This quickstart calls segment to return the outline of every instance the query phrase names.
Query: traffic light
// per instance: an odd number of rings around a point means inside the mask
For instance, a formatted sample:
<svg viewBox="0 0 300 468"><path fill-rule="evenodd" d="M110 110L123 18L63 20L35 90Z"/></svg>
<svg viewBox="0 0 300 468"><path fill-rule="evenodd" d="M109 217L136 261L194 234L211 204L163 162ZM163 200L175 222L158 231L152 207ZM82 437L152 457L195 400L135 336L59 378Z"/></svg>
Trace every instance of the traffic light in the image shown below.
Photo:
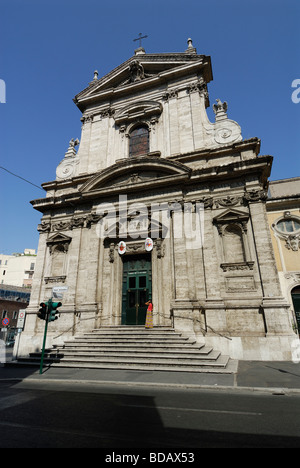
<svg viewBox="0 0 300 468"><path fill-rule="evenodd" d="M40 306L39 313L36 315L42 320L47 320L47 313L48 303L42 302L41 304L40 302Z"/></svg>
<svg viewBox="0 0 300 468"><path fill-rule="evenodd" d="M57 314L60 312L56 309L62 305L62 303L60 302L55 302L49 301L49 320L47 321L51 322L56 320L59 318L55 315Z"/></svg>

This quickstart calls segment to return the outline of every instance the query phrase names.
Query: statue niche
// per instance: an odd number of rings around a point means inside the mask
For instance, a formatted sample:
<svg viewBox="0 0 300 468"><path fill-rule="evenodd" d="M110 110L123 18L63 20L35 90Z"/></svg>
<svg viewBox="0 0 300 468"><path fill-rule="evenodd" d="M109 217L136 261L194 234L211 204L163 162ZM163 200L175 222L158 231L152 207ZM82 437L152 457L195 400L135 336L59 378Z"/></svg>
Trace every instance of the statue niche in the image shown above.
<svg viewBox="0 0 300 468"><path fill-rule="evenodd" d="M240 227L235 224L230 224L225 227L223 234L223 242L224 250L225 262L232 263L243 262L246 260L245 256L245 252L243 238L243 234Z"/></svg>
<svg viewBox="0 0 300 468"><path fill-rule="evenodd" d="M56 245L53 250L52 253L51 273L52 277L54 277L61 276L65 274L65 253L64 246L62 245Z"/></svg>
<svg viewBox="0 0 300 468"><path fill-rule="evenodd" d="M51 257L51 279L58 278L62 278L66 273L67 258L67 254L71 240L71 238L61 233L58 233L48 239L47 244L49 248L49 252Z"/></svg>

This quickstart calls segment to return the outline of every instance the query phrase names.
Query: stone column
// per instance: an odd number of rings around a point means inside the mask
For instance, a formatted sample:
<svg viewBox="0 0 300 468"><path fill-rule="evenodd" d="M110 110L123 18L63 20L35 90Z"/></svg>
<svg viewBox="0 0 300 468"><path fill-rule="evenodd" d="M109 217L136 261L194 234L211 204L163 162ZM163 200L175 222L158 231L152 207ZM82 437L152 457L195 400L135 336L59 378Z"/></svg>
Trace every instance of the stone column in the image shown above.
<svg viewBox="0 0 300 468"><path fill-rule="evenodd" d="M260 274L260 279L263 293L262 306L265 318L267 331L267 335L278 334L287 334L289 335L293 333L292 328L288 314L289 304L287 304L282 295L280 283L273 250L272 244L266 212L265 204L260 201L249 203L249 212L250 212L256 251L256 257Z"/></svg>
<svg viewBox="0 0 300 468"><path fill-rule="evenodd" d="M213 213L211 210L207 209L204 214L205 217L204 222L205 231L204 231L203 254L204 272L206 295L205 303L204 305L207 330L207 334L222 333L220 334L227 333L227 328L225 306L220 287L221 286L220 275L220 258L218 258L217 251L218 234L213 224Z"/></svg>
<svg viewBox="0 0 300 468"><path fill-rule="evenodd" d="M173 215L172 220L173 232L177 233L173 237L173 256L175 276L174 292L175 296L171 303L173 315L174 328L183 332L191 338L196 339L195 328L198 320L200 320L200 305L196 297L195 276L194 271L195 263L195 259L190 250L191 246L191 241L186 237L186 233L184 227L184 221L182 224L183 229L181 237L176 237L180 234L178 229L174 229L174 223L176 219Z"/></svg>

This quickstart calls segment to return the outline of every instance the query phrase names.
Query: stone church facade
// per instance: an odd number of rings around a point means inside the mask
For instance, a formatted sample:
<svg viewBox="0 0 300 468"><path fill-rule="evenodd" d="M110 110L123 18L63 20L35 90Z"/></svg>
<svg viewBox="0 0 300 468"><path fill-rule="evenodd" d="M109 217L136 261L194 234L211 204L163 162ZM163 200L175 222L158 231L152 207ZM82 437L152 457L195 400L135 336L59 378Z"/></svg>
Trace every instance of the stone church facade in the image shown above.
<svg viewBox="0 0 300 468"><path fill-rule="evenodd" d="M82 132L80 141L72 139L64 158L57 167L55 180L43 184L47 196L31 202L34 208L41 212L40 237L31 298L25 327L19 346L19 355L41 348L44 323L36 317L40 302L50 299L54 287L64 288L60 319L49 325L47 345L60 344L72 336L101 327L118 325L143 325L146 311L145 302L151 298L154 308L154 325L171 327L236 359L291 360L291 342L295 338L288 312L289 305L282 296L270 235L266 212L267 188L273 157L260 155L260 139L243 140L240 125L228 117L228 104L217 99L213 107L216 121L210 122L206 110L209 105L208 83L213 79L210 57L199 54L188 39L188 48L182 53L147 54L141 46L131 58L100 79L96 71L93 81L73 100L82 113Z"/></svg>

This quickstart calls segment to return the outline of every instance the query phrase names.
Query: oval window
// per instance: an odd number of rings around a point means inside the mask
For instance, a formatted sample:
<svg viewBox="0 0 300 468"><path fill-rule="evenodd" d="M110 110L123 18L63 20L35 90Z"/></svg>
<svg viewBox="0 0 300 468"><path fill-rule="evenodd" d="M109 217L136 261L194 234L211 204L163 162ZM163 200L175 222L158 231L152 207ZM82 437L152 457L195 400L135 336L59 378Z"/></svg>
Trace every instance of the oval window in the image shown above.
<svg viewBox="0 0 300 468"><path fill-rule="evenodd" d="M284 219L279 221L276 225L277 230L281 232L281 233L288 234L294 233L299 230L300 230L300 221L294 218L289 218L291 219Z"/></svg>

